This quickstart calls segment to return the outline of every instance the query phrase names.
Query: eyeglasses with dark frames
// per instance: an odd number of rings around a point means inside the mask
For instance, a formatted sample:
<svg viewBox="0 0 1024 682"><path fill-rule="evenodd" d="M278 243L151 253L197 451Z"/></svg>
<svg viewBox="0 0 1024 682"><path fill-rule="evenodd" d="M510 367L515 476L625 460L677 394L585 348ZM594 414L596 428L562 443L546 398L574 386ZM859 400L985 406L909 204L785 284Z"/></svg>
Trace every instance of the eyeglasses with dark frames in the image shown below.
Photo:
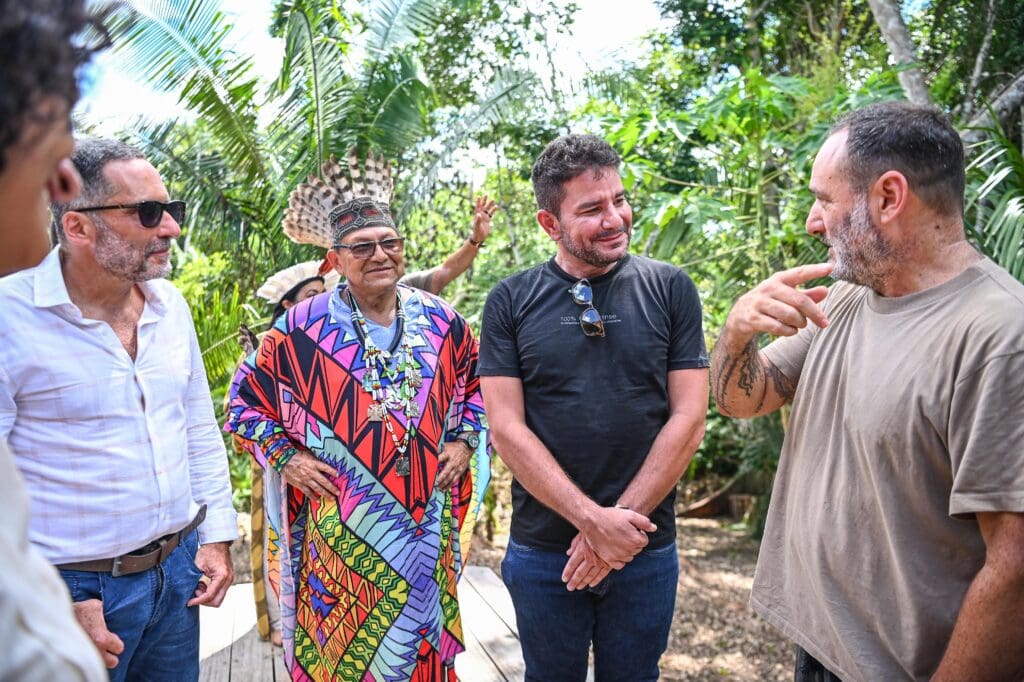
<svg viewBox="0 0 1024 682"><path fill-rule="evenodd" d="M172 217L179 226L183 225L186 209L185 201L178 200L167 202L162 202L149 200L131 204L108 205L69 209L79 212L101 211L118 209L133 210L137 212L141 225L146 228L154 228L160 225L165 210Z"/></svg>
<svg viewBox="0 0 1024 682"><path fill-rule="evenodd" d="M392 237L377 241L360 242L352 244L334 244L332 248L340 248L349 249L353 257L360 260L370 259L376 251L378 244L386 254L393 255L398 255L402 253L404 248L404 237Z"/></svg>
<svg viewBox="0 0 1024 682"><path fill-rule="evenodd" d="M601 315L593 305L593 291L588 279L584 278L577 282L568 290L571 294L574 302L578 305L586 307L579 316L579 323L584 334L588 337L605 337L605 329Z"/></svg>

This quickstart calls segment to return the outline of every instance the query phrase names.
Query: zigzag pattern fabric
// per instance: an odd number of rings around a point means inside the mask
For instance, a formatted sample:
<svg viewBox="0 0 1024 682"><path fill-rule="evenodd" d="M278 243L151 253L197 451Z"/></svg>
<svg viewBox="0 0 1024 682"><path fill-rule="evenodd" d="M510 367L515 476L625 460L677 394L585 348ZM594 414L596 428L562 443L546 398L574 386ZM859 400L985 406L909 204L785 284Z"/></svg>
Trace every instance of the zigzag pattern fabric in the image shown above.
<svg viewBox="0 0 1024 682"><path fill-rule="evenodd" d="M277 506L267 504L269 526L281 532L280 595L285 661L292 680L382 682L413 680L454 680L453 657L464 649L456 587L472 528L490 475L486 425L476 372L477 345L466 322L440 299L404 286L398 289L424 382L415 396L421 410L410 446L411 476L399 476L394 467L399 453L382 423L366 419L371 397L360 387L366 363L340 289L296 305L276 323L259 348L243 364L235 378L226 429L242 437L280 495ZM336 469L337 497L312 499L285 483L271 465L286 447L300 446ZM464 429L482 432L481 443L462 479L448 492L435 489L440 448ZM407 426L404 415L393 411L390 416L399 439Z"/></svg>

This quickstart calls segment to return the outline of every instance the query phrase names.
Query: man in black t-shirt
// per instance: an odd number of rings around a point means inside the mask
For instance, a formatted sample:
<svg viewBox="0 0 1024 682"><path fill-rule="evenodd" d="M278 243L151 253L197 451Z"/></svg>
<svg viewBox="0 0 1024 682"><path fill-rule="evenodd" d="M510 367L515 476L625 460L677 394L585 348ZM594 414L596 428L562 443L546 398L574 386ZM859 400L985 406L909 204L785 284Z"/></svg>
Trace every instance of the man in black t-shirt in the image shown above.
<svg viewBox="0 0 1024 682"><path fill-rule="evenodd" d="M539 207L537 222L558 245L554 259L501 281L489 295L484 311L479 368L487 412L497 450L514 475L511 538L501 571L514 603L529 680L585 680L591 641L597 680L657 680L671 622L678 571L673 506L675 486L701 440L708 397L708 360L702 332L700 303L693 283L680 268L627 253L633 216L617 169L621 158L605 141L590 135L567 135L550 143L535 163L532 178Z"/></svg>

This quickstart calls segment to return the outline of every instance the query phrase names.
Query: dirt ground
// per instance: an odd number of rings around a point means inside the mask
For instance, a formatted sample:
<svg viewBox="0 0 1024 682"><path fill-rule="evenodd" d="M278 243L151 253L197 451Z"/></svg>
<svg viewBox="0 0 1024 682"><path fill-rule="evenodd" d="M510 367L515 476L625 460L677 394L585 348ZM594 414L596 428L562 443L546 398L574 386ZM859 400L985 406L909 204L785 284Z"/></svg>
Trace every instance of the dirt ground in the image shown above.
<svg viewBox="0 0 1024 682"><path fill-rule="evenodd" d="M661 661L662 680L666 682L743 681L792 680L793 649L789 642L750 610L748 600L759 545L743 529L734 525L730 519L681 519L677 520L677 545L679 549L680 570L675 611L668 648ZM500 575L500 564L506 544L510 502L508 471L497 461L493 484L498 503L492 522L494 539L489 543L485 536L485 521L481 520L472 550L471 563L490 567ZM248 515L240 515L243 539L232 546L236 582L252 581L248 558Z"/></svg>
<svg viewBox="0 0 1024 682"><path fill-rule="evenodd" d="M668 648L661 661L662 681L668 682L741 681L792 680L793 650L791 643L754 613L748 602L759 545L744 528L736 526L730 518L700 519L677 518L677 527L680 570L675 611ZM498 460L494 467L492 486L498 502L492 522L494 540L489 543L484 535L484 522L479 523L470 563L489 566L500 576L500 564L507 541L508 518L510 513L510 475Z"/></svg>
<svg viewBox="0 0 1024 682"><path fill-rule="evenodd" d="M662 680L674 682L791 680L792 675L793 648L788 641L750 610L748 600L757 553L757 545L744 530L733 529L729 519L677 519L680 571L675 610L668 649L661 659ZM497 535L492 546L480 537L473 548L472 563L490 566L499 575L506 536Z"/></svg>

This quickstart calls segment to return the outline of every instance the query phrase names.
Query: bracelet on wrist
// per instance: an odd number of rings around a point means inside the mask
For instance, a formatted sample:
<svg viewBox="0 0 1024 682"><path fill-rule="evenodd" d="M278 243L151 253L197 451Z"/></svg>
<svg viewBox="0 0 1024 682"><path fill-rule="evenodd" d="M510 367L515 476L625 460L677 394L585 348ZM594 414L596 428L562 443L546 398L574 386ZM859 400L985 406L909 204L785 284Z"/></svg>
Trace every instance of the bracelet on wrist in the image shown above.
<svg viewBox="0 0 1024 682"><path fill-rule="evenodd" d="M484 245L485 241L486 240L476 241L471 236L467 238L467 241L474 246L478 248L482 247Z"/></svg>
<svg viewBox="0 0 1024 682"><path fill-rule="evenodd" d="M279 473L281 473L285 466L299 451L293 447L288 447L281 452L271 463L272 468Z"/></svg>

